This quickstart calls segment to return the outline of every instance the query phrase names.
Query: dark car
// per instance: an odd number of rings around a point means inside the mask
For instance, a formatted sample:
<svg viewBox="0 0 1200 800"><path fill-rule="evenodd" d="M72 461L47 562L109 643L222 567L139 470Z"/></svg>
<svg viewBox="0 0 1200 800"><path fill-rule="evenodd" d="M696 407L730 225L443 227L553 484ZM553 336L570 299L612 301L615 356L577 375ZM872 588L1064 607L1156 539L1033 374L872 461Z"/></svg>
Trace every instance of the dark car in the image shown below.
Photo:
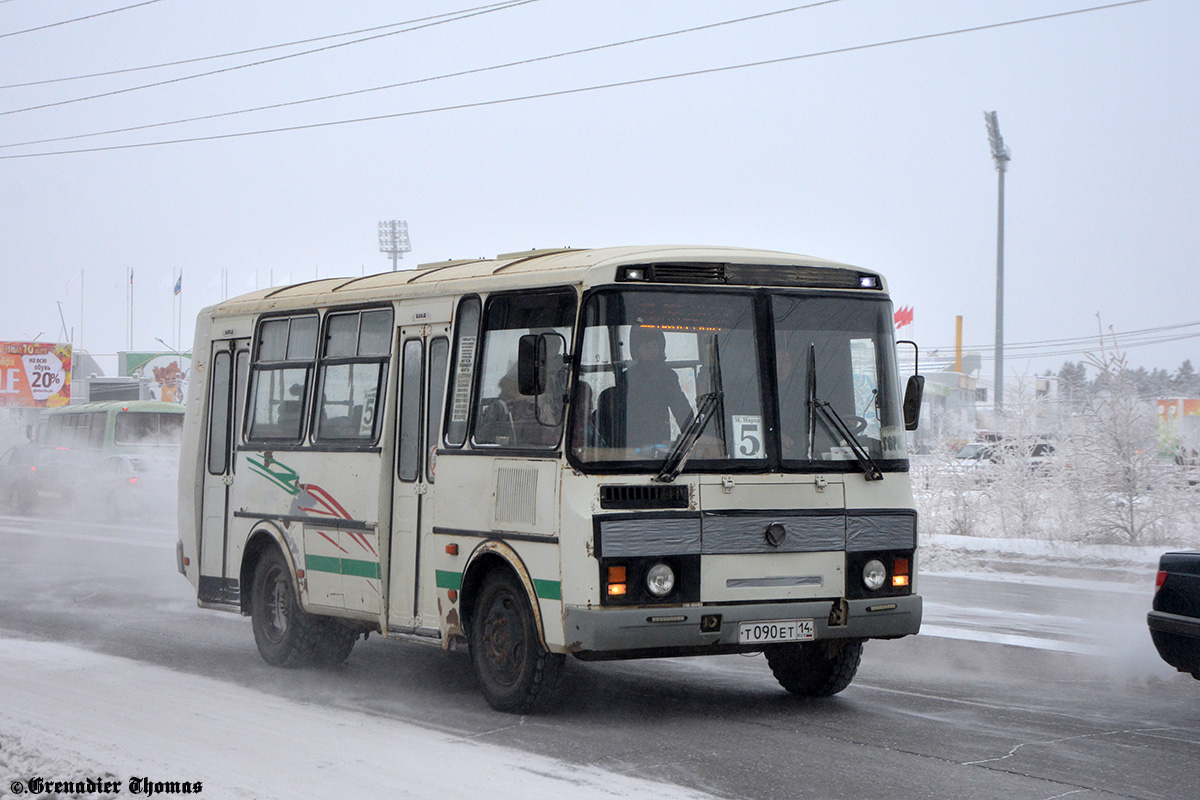
<svg viewBox="0 0 1200 800"><path fill-rule="evenodd" d="M14 514L27 514L49 501L71 498L78 483L87 472L87 463L83 457L69 449L44 447L29 444L13 446L0 455L0 498Z"/></svg>
<svg viewBox="0 0 1200 800"><path fill-rule="evenodd" d="M1157 587L1148 621L1151 637L1162 659L1180 671L1189 673L1200 681L1200 552L1167 552L1160 557L1156 583Z"/></svg>

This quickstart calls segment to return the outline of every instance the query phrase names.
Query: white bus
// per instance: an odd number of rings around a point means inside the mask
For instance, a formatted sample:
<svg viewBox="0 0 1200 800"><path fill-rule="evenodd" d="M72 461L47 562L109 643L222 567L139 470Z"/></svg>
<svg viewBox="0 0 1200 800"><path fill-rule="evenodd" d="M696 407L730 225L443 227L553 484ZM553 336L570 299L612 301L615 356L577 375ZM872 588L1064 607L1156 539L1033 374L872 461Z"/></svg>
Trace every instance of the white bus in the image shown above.
<svg viewBox="0 0 1200 800"><path fill-rule="evenodd" d="M567 654L586 660L762 652L782 686L801 696L827 696L845 689L857 669L864 640L917 634L923 609L915 584L917 537L904 430L915 428L922 380L910 377L903 404L897 375L892 306L880 274L800 255L728 248L630 247L517 253L350 279L327 279L241 296L200 312L181 458L178 567L194 586L201 606L249 615L261 656L277 666L341 663L367 633L450 646L466 643L485 698L496 709L523 713L548 697Z"/></svg>

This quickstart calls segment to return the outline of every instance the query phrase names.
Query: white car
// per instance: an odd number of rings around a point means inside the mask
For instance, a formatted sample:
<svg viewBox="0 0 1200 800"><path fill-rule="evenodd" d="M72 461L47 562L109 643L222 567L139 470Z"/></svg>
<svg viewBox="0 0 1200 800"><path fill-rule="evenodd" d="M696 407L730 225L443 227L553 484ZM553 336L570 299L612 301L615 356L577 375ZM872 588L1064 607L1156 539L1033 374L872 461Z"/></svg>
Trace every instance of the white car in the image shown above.
<svg viewBox="0 0 1200 800"><path fill-rule="evenodd" d="M177 491L178 462L174 459L162 456L142 455L113 455L104 458L98 463L87 480L78 488L77 495L87 509L98 511L107 519L114 521L135 517L144 518L173 514Z"/></svg>

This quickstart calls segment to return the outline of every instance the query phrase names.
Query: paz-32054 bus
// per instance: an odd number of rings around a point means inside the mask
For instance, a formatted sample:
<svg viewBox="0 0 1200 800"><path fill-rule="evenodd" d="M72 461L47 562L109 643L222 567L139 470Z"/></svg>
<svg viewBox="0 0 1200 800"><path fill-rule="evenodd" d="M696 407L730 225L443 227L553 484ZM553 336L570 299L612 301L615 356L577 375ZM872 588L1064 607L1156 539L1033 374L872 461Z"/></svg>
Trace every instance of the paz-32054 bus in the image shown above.
<svg viewBox="0 0 1200 800"><path fill-rule="evenodd" d="M780 683L793 693L814 697L839 692L854 678L864 640L917 633L922 599L915 593L917 524L909 478L905 430L915 428L922 382L913 375L900 399L891 304L882 276L872 271L793 254L727 248L631 247L524 252L350 279L327 279L245 295L203 310L197 324L181 469L179 568L196 588L200 606L248 614L263 659L278 666L341 663L368 632L449 646L465 642L487 702L499 710L525 712L547 696L567 655L592 659L763 652Z"/></svg>

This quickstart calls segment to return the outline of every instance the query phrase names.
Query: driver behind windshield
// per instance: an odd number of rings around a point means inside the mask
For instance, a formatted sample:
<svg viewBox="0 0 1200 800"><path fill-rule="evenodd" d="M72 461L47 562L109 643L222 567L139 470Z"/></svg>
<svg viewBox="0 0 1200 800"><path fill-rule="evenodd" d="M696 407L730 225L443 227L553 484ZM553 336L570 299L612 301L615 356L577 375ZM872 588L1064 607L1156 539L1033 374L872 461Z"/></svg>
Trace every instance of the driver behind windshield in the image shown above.
<svg viewBox="0 0 1200 800"><path fill-rule="evenodd" d="M662 329L633 325L630 334L630 348L633 359L625 372L627 411L626 430L627 446L634 447L670 443L672 439L670 419L674 419L679 430L685 429L693 410L681 387L677 373L665 363L665 336Z"/></svg>

